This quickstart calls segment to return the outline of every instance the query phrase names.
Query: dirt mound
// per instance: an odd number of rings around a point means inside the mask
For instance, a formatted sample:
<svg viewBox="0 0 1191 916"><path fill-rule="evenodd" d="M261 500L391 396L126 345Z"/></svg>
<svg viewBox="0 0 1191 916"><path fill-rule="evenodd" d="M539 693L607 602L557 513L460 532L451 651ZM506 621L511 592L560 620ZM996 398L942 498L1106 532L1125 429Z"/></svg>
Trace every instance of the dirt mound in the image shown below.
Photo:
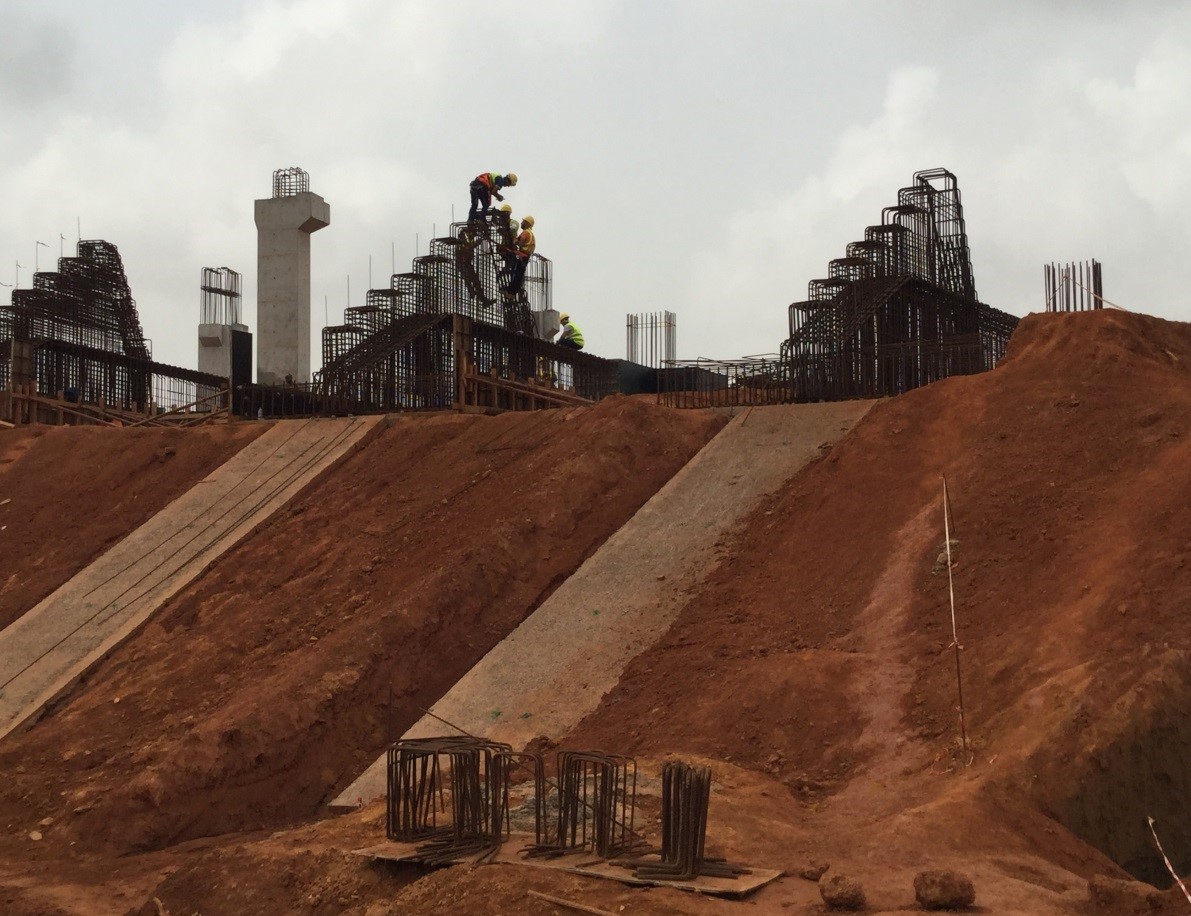
<svg viewBox="0 0 1191 916"><path fill-rule="evenodd" d="M155 848L189 838L277 825L312 816L378 752L389 735L399 734L623 523L719 429L725 418L672 410L621 398L590 408L486 417L451 415L401 418L166 606L147 627L91 673L87 688L28 733L0 745L0 767L11 776L0 789L0 811L10 824L57 818L41 848L79 844L115 852Z"/></svg>
<svg viewBox="0 0 1191 916"><path fill-rule="evenodd" d="M1191 851L1191 835L1184 835L1188 774L1173 763L1187 754L1185 653L1191 646L1191 572L1185 549L1191 534L1191 326L1113 312L1028 317L1013 339L1013 356L993 373L942 382L878 405L846 440L755 514L723 548L733 559L688 606L666 640L638 658L603 705L565 743L639 754L690 752L730 761L780 777L828 845L890 857L887 832L911 809L931 810L931 831L973 851L1004 843L1001 830L969 831L971 809L944 804L955 792L970 799L985 791L997 818L1045 841L1034 850L1083 875L1107 867L1107 861L1031 811L1048 812L1092 844L1125 831L1127 852L1105 849L1136 873L1160 882L1155 854L1141 842L1145 811L1162 811L1177 848ZM954 573L971 752L957 753L956 679L951 637L941 499L942 475L950 482L958 547ZM1157 706L1165 715L1138 715Z"/></svg>
<svg viewBox="0 0 1191 916"><path fill-rule="evenodd" d="M668 753L712 764L715 771L708 845L718 856L795 873L815 861L858 879L875 912L914 908L913 875L937 867L969 874L989 912L1108 913L1120 900L1177 911L1178 896L1119 881L1127 871L1166 884L1145 833L1149 813L1181 870L1191 864L1188 698L1191 681L1191 570L1185 553L1191 532L1191 326L1107 311L1027 317L1012 340L1010 357L992 374L951 379L877 405L846 439L795 478L717 546L724 558L660 644L646 651L565 744L635 754L652 775ZM0 747L1 862L24 863L11 881L0 868L0 900L22 901L30 875L71 848L122 852L306 817L535 605L688 458L722 421L621 398L592 409L494 417L405 417L180 598L101 668L85 691L26 736ZM734 912L740 905L499 867L384 878L340 854L381 833L377 811L264 836L222 838L191 859L179 849L120 859L117 868L158 868L160 899L179 910L294 910L365 912L550 912L524 896L528 886L616 912ZM953 497L954 580L969 746L960 748L941 490L945 474ZM754 899L759 912L819 912L817 885L794 877L767 887ZM36 845L26 835L47 815L56 818Z"/></svg>
<svg viewBox="0 0 1191 916"><path fill-rule="evenodd" d="M33 426L0 431L0 553L5 559L0 572L0 629L34 606L99 555L183 493L264 431L266 424L239 424L192 430Z"/></svg>

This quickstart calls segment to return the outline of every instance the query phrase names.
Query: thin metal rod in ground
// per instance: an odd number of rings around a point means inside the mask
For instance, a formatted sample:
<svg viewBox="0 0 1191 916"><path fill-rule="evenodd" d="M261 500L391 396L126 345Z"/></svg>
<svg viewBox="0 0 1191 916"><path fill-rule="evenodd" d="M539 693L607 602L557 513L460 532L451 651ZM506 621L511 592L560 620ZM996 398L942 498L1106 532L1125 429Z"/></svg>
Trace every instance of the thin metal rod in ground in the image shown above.
<svg viewBox="0 0 1191 916"><path fill-rule="evenodd" d="M1147 815L1147 821L1158 849L1168 870L1183 892L1189 903L1191 903L1191 895L1181 879L1175 871L1158 838L1154 825L1154 819Z"/></svg>
<svg viewBox="0 0 1191 916"><path fill-rule="evenodd" d="M950 506L947 482L944 474L943 479L943 492L945 539L951 618L953 637L952 645L955 655L960 727L963 750L967 753L969 749L968 744L962 686L962 677L960 656L961 648L958 639L952 566L950 524Z"/></svg>
<svg viewBox="0 0 1191 916"><path fill-rule="evenodd" d="M615 916L611 912L540 892L529 890L526 895L575 911L591 914L595 916Z"/></svg>

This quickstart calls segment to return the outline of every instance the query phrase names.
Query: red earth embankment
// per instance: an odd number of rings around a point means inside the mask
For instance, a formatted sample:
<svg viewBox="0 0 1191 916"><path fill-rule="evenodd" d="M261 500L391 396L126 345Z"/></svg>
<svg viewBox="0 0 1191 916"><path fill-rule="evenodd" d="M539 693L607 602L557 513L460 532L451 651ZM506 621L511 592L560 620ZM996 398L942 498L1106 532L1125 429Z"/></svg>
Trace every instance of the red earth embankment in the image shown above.
<svg viewBox="0 0 1191 916"><path fill-rule="evenodd" d="M121 853L229 831L277 826L310 817L383 746L387 735L401 732L679 469L723 425L723 417L665 409L619 397L593 408L485 417L452 415L401 418L219 562L93 672L84 688L28 733L0 743L0 766L9 776L0 788L0 817L21 824L56 818L40 849L70 845Z"/></svg>
<svg viewBox="0 0 1191 916"><path fill-rule="evenodd" d="M265 424L248 423L191 430L150 428L127 429L33 426L0 431L0 608L0 629L6 626L42 600L77 572L248 444L266 428Z"/></svg>
<svg viewBox="0 0 1191 916"><path fill-rule="evenodd" d="M613 747L632 754L697 753L772 774L789 789L789 817L808 824L802 847L777 856L778 868L819 853L897 863L941 852L987 855L1012 850L1046 858L1080 876L1112 870L1107 859L1043 816L1047 814L1146 878L1161 880L1162 865L1143 837L1146 812L1160 818L1188 865L1191 734L1185 715L1191 642L1191 437L1191 326L1116 311L1025 318L1003 365L991 374L948 380L881 404L826 458L797 477L724 548L735 558L689 606L664 642L638 658L618 687L566 743ZM974 749L961 753L940 492L945 474L953 501L955 582L967 722Z"/></svg>
<svg viewBox="0 0 1191 916"><path fill-rule="evenodd" d="M1063 915L1184 912L1182 895L1109 882L1090 897L1087 879L1152 873L1155 859L1141 844L1138 819L1151 813L1180 866L1188 865L1188 723L1191 581L1191 325L1109 311L1025 318L1001 367L989 374L949 380L877 405L847 438L796 477L719 545L724 560L660 643L645 652L565 744L638 755L651 774L665 754L709 760L715 772L708 851L793 873L815 859L863 881L871 912L914 910L912 876L922 867L958 867L972 876L984 911ZM72 873L57 857L164 846L179 837L281 823L308 814L384 740L388 684L395 684L393 734L481 654L692 453L717 421L621 400L591 410L496 418L445 417L404 420L203 580L101 670L88 690L0 756L11 783L0 791L0 856L25 871L0 883L9 905L44 899ZM432 874L376 871L341 854L383 834L379 808L265 837L222 837L206 845L86 863L112 863L170 911L412 913L553 913L524 894L530 886L615 913L736 913L741 905L524 869L490 867ZM943 474L953 495L954 580L970 747L960 749L941 496ZM753 897L756 912L822 913L816 885L791 876ZM46 815L55 818L37 845L25 836Z"/></svg>

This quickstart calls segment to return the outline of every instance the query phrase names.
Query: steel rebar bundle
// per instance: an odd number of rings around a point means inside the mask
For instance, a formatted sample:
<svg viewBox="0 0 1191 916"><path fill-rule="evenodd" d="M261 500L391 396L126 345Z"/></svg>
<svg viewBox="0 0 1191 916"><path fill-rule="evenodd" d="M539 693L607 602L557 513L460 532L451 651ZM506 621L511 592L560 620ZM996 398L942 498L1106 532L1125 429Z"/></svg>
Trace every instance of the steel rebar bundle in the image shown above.
<svg viewBox="0 0 1191 916"><path fill-rule="evenodd" d="M634 829L637 781L637 766L633 758L594 751L563 751L556 756L557 778L556 794L538 793L535 813L546 837L529 848L526 854L531 857L554 857L577 852L590 852L601 858L614 858L638 848L643 844ZM557 813L553 827L549 826L552 807Z"/></svg>
<svg viewBox="0 0 1191 916"><path fill-rule="evenodd" d="M682 762L667 762L663 769L662 818L662 845L659 861L638 859L626 864L634 869L635 876L657 880L693 880L701 875L730 878L749 873L748 869L727 863L724 859L705 857L705 841L712 775L709 767L692 765Z"/></svg>
<svg viewBox="0 0 1191 916"><path fill-rule="evenodd" d="M418 857L427 864L445 864L467 856L493 854L510 833L509 801L511 775L519 767L525 767L533 777L538 798L546 792L541 760L538 755L514 753L508 745L475 738L451 737L400 740L388 750L388 797L386 833L390 839L417 842ZM542 842L545 825L539 816L536 822L535 842Z"/></svg>
<svg viewBox="0 0 1191 916"><path fill-rule="evenodd" d="M1044 266L1045 308L1047 312L1062 312L1095 310L1103 308L1104 300L1103 296L1101 263L1093 259L1089 262L1069 263L1065 265L1051 263Z"/></svg>

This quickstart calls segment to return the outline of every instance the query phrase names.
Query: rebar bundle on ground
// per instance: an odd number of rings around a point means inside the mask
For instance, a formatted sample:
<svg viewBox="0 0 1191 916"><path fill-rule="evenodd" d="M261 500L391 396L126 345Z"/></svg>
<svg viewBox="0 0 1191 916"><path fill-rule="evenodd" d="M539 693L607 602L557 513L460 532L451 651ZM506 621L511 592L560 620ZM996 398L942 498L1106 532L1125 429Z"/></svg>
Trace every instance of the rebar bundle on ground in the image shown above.
<svg viewBox="0 0 1191 916"><path fill-rule="evenodd" d="M525 767L533 775L536 792L546 793L541 761L537 755L514 753L508 745L467 737L445 737L402 740L393 745L388 752L388 795L386 833L390 839L417 842L419 858L428 864L444 864L465 856L484 855L494 852L509 835L509 780L515 767ZM537 824L536 839L540 842L544 834L541 819Z"/></svg>
<svg viewBox="0 0 1191 916"><path fill-rule="evenodd" d="M662 824L662 845L659 861L640 859L627 863L637 877L659 880L690 881L702 875L730 878L749 873L748 869L727 863L724 859L705 857L705 841L712 777L710 767L692 765L682 762L667 762L663 769Z"/></svg>

